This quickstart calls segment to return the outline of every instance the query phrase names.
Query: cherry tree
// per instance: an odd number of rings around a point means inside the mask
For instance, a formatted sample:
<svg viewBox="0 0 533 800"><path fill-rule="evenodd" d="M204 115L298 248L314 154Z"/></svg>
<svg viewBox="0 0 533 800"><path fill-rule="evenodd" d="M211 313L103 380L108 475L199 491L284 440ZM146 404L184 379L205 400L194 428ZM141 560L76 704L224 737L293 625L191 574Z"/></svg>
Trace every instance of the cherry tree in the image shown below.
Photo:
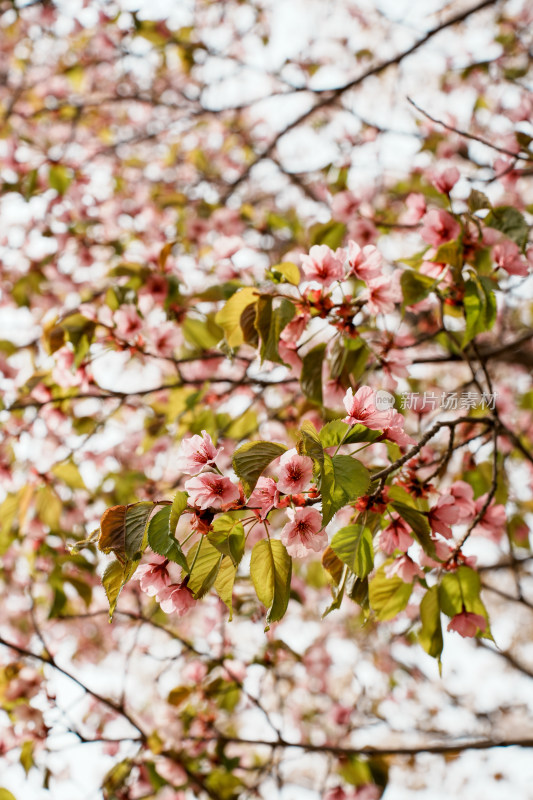
<svg viewBox="0 0 533 800"><path fill-rule="evenodd" d="M400 3L201 1L162 8L107 2L1 1L2 137L0 364L1 576L4 602L0 634L2 800L19 799L25 780L36 797L102 797L108 800L269 797L338 800L444 796L460 782L483 781L483 797L526 791L528 748L533 747L530 632L532 601L530 534L533 504L532 282L533 150L531 68L533 10L526 1Z"/></svg>

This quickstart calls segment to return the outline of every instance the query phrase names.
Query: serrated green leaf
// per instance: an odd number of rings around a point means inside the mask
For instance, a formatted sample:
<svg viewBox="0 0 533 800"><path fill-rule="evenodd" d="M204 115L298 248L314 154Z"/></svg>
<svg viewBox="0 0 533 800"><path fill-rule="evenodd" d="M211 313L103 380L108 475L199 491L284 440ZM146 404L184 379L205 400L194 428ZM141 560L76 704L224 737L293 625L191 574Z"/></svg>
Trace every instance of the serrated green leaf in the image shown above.
<svg viewBox="0 0 533 800"><path fill-rule="evenodd" d="M312 459L314 464L314 474L316 479L322 475L324 460L324 452L319 435L314 425L308 421L304 421L299 432L300 437L297 446L297 450L300 455L306 456Z"/></svg>
<svg viewBox="0 0 533 800"><path fill-rule="evenodd" d="M218 551L224 555L229 556L234 565L238 565L240 562L244 553L245 543L245 537L244 528L240 520L230 514L225 514L215 518L212 525L212 530L208 533L207 537L210 542Z"/></svg>
<svg viewBox="0 0 533 800"><path fill-rule="evenodd" d="M234 583L237 571L237 567L233 564L229 558L223 558L220 569L214 583L214 587L217 593L229 610L229 620L231 621L233 617L232 595Z"/></svg>
<svg viewBox="0 0 533 800"><path fill-rule="evenodd" d="M179 543L170 532L170 520L172 512L170 506L163 506L151 519L148 526L148 543L153 552L179 565L187 572L189 571L187 561Z"/></svg>
<svg viewBox="0 0 533 800"><path fill-rule="evenodd" d="M191 570L187 586L193 593L196 599L200 599L206 595L212 587L218 574L223 558L222 554L204 537L197 544L193 546L187 555L187 559L191 566Z"/></svg>
<svg viewBox="0 0 533 800"><path fill-rule="evenodd" d="M322 377L322 366L325 354L326 344L319 344L307 353L302 360L302 369L300 379L302 391L308 399L320 405L323 403Z"/></svg>
<svg viewBox="0 0 533 800"><path fill-rule="evenodd" d="M319 434L320 442L324 448L336 446L343 444L352 444L360 442L371 442L377 440L381 435L381 431L371 430L360 424L351 426L341 420L333 420L322 427Z"/></svg>
<svg viewBox="0 0 533 800"><path fill-rule="evenodd" d="M404 270L401 276L401 286L403 297L404 306L412 306L419 302L428 296L437 283L435 279L423 274L410 270Z"/></svg>
<svg viewBox="0 0 533 800"><path fill-rule="evenodd" d="M300 270L297 265L291 262L282 262L273 266L272 266L270 271L276 276L277 274L283 277L289 283L296 286L300 284L301 278Z"/></svg>
<svg viewBox="0 0 533 800"><path fill-rule="evenodd" d="M405 582L397 575L387 578L384 571L384 565L377 572L375 576L369 581L369 599L371 608L375 611L379 619L383 621L391 619L406 607L412 592L413 585Z"/></svg>
<svg viewBox="0 0 533 800"><path fill-rule="evenodd" d="M326 245L334 251L342 244L346 231L346 224L332 220L325 223L317 223L310 228L310 246L317 245Z"/></svg>
<svg viewBox="0 0 533 800"><path fill-rule="evenodd" d="M222 308L215 316L215 321L224 331L227 344L232 348L236 348L244 342L244 335L241 326L241 315L245 308L258 300L259 293L257 289L250 287L246 287L239 290L232 295Z"/></svg>
<svg viewBox="0 0 533 800"><path fill-rule="evenodd" d="M124 585L131 579L138 565L138 561L122 564L117 560L113 560L106 568L102 577L102 582L109 604L109 620L111 621L118 599L119 594Z"/></svg>
<svg viewBox="0 0 533 800"><path fill-rule="evenodd" d="M370 573L373 568L374 560L373 539L371 531L366 527L354 524L342 528L334 535L330 545L336 554L349 568L354 573L360 578L364 578Z"/></svg>
<svg viewBox="0 0 533 800"><path fill-rule="evenodd" d="M484 224L490 227L497 229L514 242L523 250L527 244L529 233L529 226L522 213L512 206L500 206L492 209L484 220Z"/></svg>
<svg viewBox="0 0 533 800"><path fill-rule="evenodd" d="M425 593L420 605L420 614L422 627L418 635L419 642L427 653L440 661L440 657L443 649L443 639L441 623L438 590L438 586L434 586Z"/></svg>
<svg viewBox="0 0 533 800"><path fill-rule="evenodd" d="M282 542L278 540L264 539L256 543L252 551L250 567L250 574L259 600L267 609L267 623L278 621L284 616L289 602L292 567L292 560Z"/></svg>
<svg viewBox="0 0 533 800"><path fill-rule="evenodd" d="M187 492L183 491L178 491L175 495L170 509L169 526L169 531L172 536L174 536L176 531L177 525L180 518L187 506L188 498Z"/></svg>
<svg viewBox="0 0 533 800"><path fill-rule="evenodd" d="M128 560L138 560L147 545L147 523L154 506L153 502L143 501L126 506L115 506L106 510L101 519L98 547L104 553L114 552L117 558L123 561Z"/></svg>
<svg viewBox="0 0 533 800"><path fill-rule="evenodd" d="M416 539L426 553L432 558L437 558L436 554L435 545L431 538L431 529L427 517L419 511L411 506L398 501L396 501L391 504L394 509L410 527Z"/></svg>
<svg viewBox="0 0 533 800"><path fill-rule="evenodd" d="M55 465L51 470L55 477L56 477L67 485L70 489L87 489L78 468L73 462L68 461Z"/></svg>
<svg viewBox="0 0 533 800"><path fill-rule="evenodd" d="M270 297L261 297L258 304L257 317L257 325L261 338L261 350L260 348L261 361L268 360L278 363L284 363L280 357L278 349L281 333L294 316L296 311L294 304L285 298L281 299L276 307L274 307L274 300Z"/></svg>
<svg viewBox="0 0 533 800"><path fill-rule="evenodd" d="M431 259L434 262L448 264L455 268L460 269L463 264L463 248L460 240L453 240L444 243L438 247L436 253Z"/></svg>
<svg viewBox="0 0 533 800"><path fill-rule="evenodd" d="M331 456L324 454L324 470L321 485L323 525L327 524L338 510L349 503L366 494L370 480L368 470L358 461L350 456L340 455Z"/></svg>
<svg viewBox="0 0 533 800"><path fill-rule="evenodd" d="M234 470L241 481L246 495L250 495L262 473L271 462L283 454L287 450L286 446L282 444L264 441L252 441L244 444L235 451L232 461Z"/></svg>

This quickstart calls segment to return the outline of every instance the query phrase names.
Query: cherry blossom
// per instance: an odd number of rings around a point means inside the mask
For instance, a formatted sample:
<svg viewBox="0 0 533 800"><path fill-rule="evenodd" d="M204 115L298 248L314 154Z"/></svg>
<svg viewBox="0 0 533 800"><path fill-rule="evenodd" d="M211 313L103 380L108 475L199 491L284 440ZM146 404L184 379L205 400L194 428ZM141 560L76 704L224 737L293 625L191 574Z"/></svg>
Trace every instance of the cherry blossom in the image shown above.
<svg viewBox="0 0 533 800"><path fill-rule="evenodd" d="M376 544L386 554L391 555L397 549L406 552L413 543L413 539L408 525L400 516L394 515L390 524L378 533L376 540Z"/></svg>
<svg viewBox="0 0 533 800"><path fill-rule="evenodd" d="M483 616L465 610L462 612L454 616L447 626L447 631L454 631L465 637L474 637L479 632L484 632L487 626L487 622Z"/></svg>
<svg viewBox="0 0 533 800"><path fill-rule="evenodd" d="M277 489L286 494L297 494L306 490L310 487L313 475L313 463L310 457L298 455L295 449L291 449L283 454L279 460L280 469L278 475Z"/></svg>
<svg viewBox="0 0 533 800"><path fill-rule="evenodd" d="M310 248L309 255L302 255L301 258L302 267L305 277L309 280L317 281L325 287L329 286L334 281L341 280L344 276L344 270L343 263L327 245L315 245Z"/></svg>
<svg viewBox="0 0 533 800"><path fill-rule="evenodd" d="M493 249L493 257L498 267L502 268L512 275L526 276L529 272L529 266L522 256L517 244L505 238L503 241L495 245Z"/></svg>
<svg viewBox="0 0 533 800"><path fill-rule="evenodd" d="M351 239L348 243L348 257L349 273L366 282L374 279L380 276L382 269L383 261L382 256L378 249L373 245L367 245L362 248Z"/></svg>
<svg viewBox="0 0 533 800"><path fill-rule="evenodd" d="M361 424L371 429L378 430L382 430L386 427L391 424L392 416L390 410L380 411L376 408L376 393L370 386L361 386L354 395L351 387L347 392L344 398L344 405L348 415L343 421L351 425Z"/></svg>
<svg viewBox="0 0 533 800"><path fill-rule="evenodd" d="M496 543L500 542L505 533L507 518L504 506L491 501L482 518L476 525L473 531L473 534L482 535ZM475 501L475 508L476 514L480 513L486 502L488 495L484 494Z"/></svg>
<svg viewBox="0 0 533 800"><path fill-rule="evenodd" d="M394 311L395 305L402 301L402 293L399 285L400 273L394 273L392 277L384 276L369 280L367 284L368 288L363 291L360 296L366 303L369 312L374 315L381 313L385 314Z"/></svg>
<svg viewBox="0 0 533 800"><path fill-rule="evenodd" d="M179 471L189 475L194 475L201 471L205 466L212 466L216 464L216 461L223 448L215 448L210 435L203 429L201 436L196 434L181 441L175 461L175 466Z"/></svg>
<svg viewBox="0 0 533 800"><path fill-rule="evenodd" d="M265 519L268 514L277 504L279 500L279 487L273 479L261 476L258 480L256 486L247 503L249 508L258 508L261 519Z"/></svg>
<svg viewBox="0 0 533 800"><path fill-rule="evenodd" d="M185 482L184 486L189 495L189 499L194 506L203 510L210 508L220 509L238 501L240 496L239 488L227 477L210 472L192 478Z"/></svg>
<svg viewBox="0 0 533 800"><path fill-rule="evenodd" d="M449 213L441 209L430 209L425 215L423 219L423 225L420 231L421 237L428 243L437 247L446 242L455 239L459 234L461 229L459 224L455 218Z"/></svg>
<svg viewBox="0 0 533 800"><path fill-rule="evenodd" d="M195 606L196 602L190 590L184 584L170 584L161 590L158 595L158 599L162 610L168 614L176 613L179 616L183 616Z"/></svg>
<svg viewBox="0 0 533 800"><path fill-rule="evenodd" d="M304 557L311 551L320 552L327 543L327 534L321 530L322 522L321 514L314 508L297 508L286 510L290 521L282 529L280 535L281 540L285 545L289 554L295 557Z"/></svg>
<svg viewBox="0 0 533 800"><path fill-rule="evenodd" d="M139 581L141 589L150 597L161 596L161 592L168 586L171 580L167 567L169 563L165 558L154 554L151 559L150 563L140 565L137 569L135 577Z"/></svg>

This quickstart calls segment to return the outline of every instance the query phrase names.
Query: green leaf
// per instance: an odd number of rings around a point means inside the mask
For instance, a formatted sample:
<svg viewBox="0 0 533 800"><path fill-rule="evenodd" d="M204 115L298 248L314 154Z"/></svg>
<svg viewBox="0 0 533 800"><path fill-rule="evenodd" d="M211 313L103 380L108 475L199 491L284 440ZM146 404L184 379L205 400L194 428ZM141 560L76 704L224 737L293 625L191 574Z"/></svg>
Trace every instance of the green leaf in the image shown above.
<svg viewBox="0 0 533 800"><path fill-rule="evenodd" d="M155 513L149 522L148 529L148 543L153 552L179 565L187 572L189 571L187 561L179 543L170 532L170 522L172 511L170 506L165 506Z"/></svg>
<svg viewBox="0 0 533 800"><path fill-rule="evenodd" d="M256 325L256 319L258 315L259 306L262 302L264 298L260 297L259 300L246 306L241 314L240 321L240 325L245 342L255 348L259 345L259 340L258 331ZM267 299L271 302L271 298Z"/></svg>
<svg viewBox="0 0 533 800"><path fill-rule="evenodd" d="M405 582L397 575L387 578L384 571L384 565L377 572L375 576L369 581L369 599L371 608L375 611L379 619L383 621L388 620L393 618L406 607L412 592L413 585Z"/></svg>
<svg viewBox="0 0 533 800"><path fill-rule="evenodd" d="M187 586L193 593L196 599L200 599L206 595L212 587L218 574L223 558L222 554L204 537L187 553L187 559L192 566Z"/></svg>
<svg viewBox="0 0 533 800"><path fill-rule="evenodd" d="M306 397L317 404L322 405L323 401L322 380L322 365L324 360L326 345L322 343L311 349L302 359L302 368L300 380L302 391Z"/></svg>
<svg viewBox="0 0 533 800"><path fill-rule="evenodd" d="M111 621L115 610L119 594L124 585L128 582L133 575L138 565L138 561L122 564L117 560L113 560L106 568L102 577L102 584L106 593L109 605L109 620Z"/></svg>
<svg viewBox="0 0 533 800"><path fill-rule="evenodd" d="M461 240L453 240L444 243L439 246L435 254L435 255L431 257L432 262L448 264L455 268L460 269L463 264L463 250Z"/></svg>
<svg viewBox="0 0 533 800"><path fill-rule="evenodd" d="M15 796L8 790L4 788L0 788L0 800L16 800Z"/></svg>
<svg viewBox="0 0 533 800"><path fill-rule="evenodd" d="M34 744L33 740L26 740L22 745L19 760L27 776L32 767L36 764L33 757L34 749ZM0 795L0 800L1 800L1 793Z"/></svg>
<svg viewBox="0 0 533 800"><path fill-rule="evenodd" d="M233 615L232 598L233 587L237 571L237 567L232 562L229 558L223 558L220 569L214 583L214 587L217 593L229 610L229 620L232 620Z"/></svg>
<svg viewBox="0 0 533 800"><path fill-rule="evenodd" d="M431 538L431 529L427 517L417 510L409 505L396 501L391 504L394 509L410 527L416 539L426 553L432 558L437 558L436 554L435 545Z"/></svg>
<svg viewBox="0 0 533 800"><path fill-rule="evenodd" d="M224 436L238 441L249 436L257 430L258 424L257 415L253 409L249 408L242 414L233 420L231 422L224 431Z"/></svg>
<svg viewBox="0 0 533 800"><path fill-rule="evenodd" d="M416 304L428 296L432 290L436 285L437 281L433 278L411 270L404 270L401 276L401 284L404 306L410 306Z"/></svg>
<svg viewBox="0 0 533 800"><path fill-rule="evenodd" d="M467 203L468 201L469 210L473 212L484 209L490 209L491 205L490 201L487 196L483 193L475 189L472 189L469 197Z"/></svg>
<svg viewBox="0 0 533 800"><path fill-rule="evenodd" d="M484 219L484 223L488 226L497 229L514 242L523 250L527 244L529 233L529 226L522 213L515 208L510 206L500 206L492 209Z"/></svg>
<svg viewBox="0 0 533 800"><path fill-rule="evenodd" d="M213 317L209 316L205 319L201 319L187 315L182 323L181 328L184 336L186 340L199 349L204 350L216 347L223 337L224 333L223 329L215 322Z"/></svg>
<svg viewBox="0 0 533 800"><path fill-rule="evenodd" d="M373 537L371 532L368 528L361 525L350 525L340 529L333 537L330 545L336 554L349 568L354 573L360 578L364 578L371 572L374 562Z"/></svg>
<svg viewBox="0 0 533 800"><path fill-rule="evenodd" d="M297 446L297 450L300 455L310 457L314 463L314 471L315 477L321 476L323 471L324 457L324 452L319 435L314 425L309 421L304 421L299 432L300 437Z"/></svg>
<svg viewBox="0 0 533 800"><path fill-rule="evenodd" d="M422 627L418 635L419 642L427 653L440 661L440 657L443 649L443 640L440 613L438 590L438 586L434 586L425 593L420 605L420 614Z"/></svg>
<svg viewBox="0 0 533 800"><path fill-rule="evenodd" d="M351 426L341 420L333 420L322 427L319 434L320 441L323 447L326 448L340 445L341 443L346 444L352 444L360 442L372 442L378 439L381 435L381 431L371 430L360 424Z"/></svg>
<svg viewBox="0 0 533 800"><path fill-rule="evenodd" d="M179 491L175 494L170 511L169 524L169 531L172 536L174 536L176 531L177 525L180 518L187 506L188 496L187 492L183 491Z"/></svg>
<svg viewBox="0 0 533 800"><path fill-rule="evenodd" d="M259 294L257 289L250 287L246 287L239 290L232 295L222 308L215 316L215 321L224 331L227 344L234 349L244 342L244 337L240 322L241 322L241 315L245 308L251 304L256 302Z"/></svg>
<svg viewBox="0 0 533 800"><path fill-rule="evenodd" d="M358 461L350 456L338 455L331 457L325 453L324 458L324 471L321 484L323 524L327 524L338 510L349 503L366 494L370 480L368 470Z"/></svg>
<svg viewBox="0 0 533 800"><path fill-rule="evenodd" d="M51 471L56 477L67 485L70 489L87 489L78 468L72 461L65 461L52 467Z"/></svg>
<svg viewBox="0 0 533 800"><path fill-rule="evenodd" d="M224 514L216 518L212 525L212 530L208 533L207 538L216 549L224 555L229 556L234 565L238 565L243 557L245 545L245 539L244 528L240 520L230 514Z"/></svg>
<svg viewBox="0 0 533 800"><path fill-rule="evenodd" d="M50 187L58 192L59 195L63 195L70 185L72 181L72 177L71 172L68 168L61 164L50 165L48 178Z"/></svg>
<svg viewBox="0 0 533 800"><path fill-rule="evenodd" d="M325 223L317 223L310 228L310 246L317 245L328 245L332 250L336 250L342 244L346 231L346 224L332 220Z"/></svg>
<svg viewBox="0 0 533 800"><path fill-rule="evenodd" d="M462 344L464 348L477 334L490 330L496 318L497 310L496 302L491 282L486 278L474 276L471 280L466 281L463 301L466 320L466 327Z"/></svg>
<svg viewBox="0 0 533 800"><path fill-rule="evenodd" d="M244 444L235 451L232 462L234 471L241 481L245 492L248 497L251 494L260 476L267 466L275 459L282 455L287 450L286 446L282 444L264 441L252 441Z"/></svg>
<svg viewBox="0 0 533 800"><path fill-rule="evenodd" d="M297 265L291 262L282 262L271 267L270 271L274 277L280 276L284 278L286 282L296 286L298 286L301 280L301 276L300 271Z"/></svg>
<svg viewBox="0 0 533 800"><path fill-rule="evenodd" d="M282 542L278 540L264 539L256 543L252 551L250 567L250 574L259 600L268 610L266 621L268 623L280 620L284 616L289 602L292 567L292 560Z"/></svg>
<svg viewBox="0 0 533 800"><path fill-rule="evenodd" d="M296 309L292 302L284 298L281 299L277 307L273 307L273 298L261 297L258 306L257 325L261 338L261 361L268 360L279 363L283 363L279 355L278 348L281 333L286 326L292 319L295 315Z"/></svg>
<svg viewBox="0 0 533 800"><path fill-rule="evenodd" d="M153 502L144 501L126 506L115 506L106 510L101 519L98 547L102 552L107 553L113 551L119 560L138 560L147 545L147 523L154 506Z"/></svg>

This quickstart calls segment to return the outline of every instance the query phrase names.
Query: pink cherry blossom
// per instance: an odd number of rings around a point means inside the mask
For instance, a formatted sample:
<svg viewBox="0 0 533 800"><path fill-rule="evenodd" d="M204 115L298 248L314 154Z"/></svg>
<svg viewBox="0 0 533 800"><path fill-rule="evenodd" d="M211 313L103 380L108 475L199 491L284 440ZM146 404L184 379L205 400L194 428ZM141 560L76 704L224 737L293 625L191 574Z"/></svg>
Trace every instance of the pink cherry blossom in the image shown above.
<svg viewBox="0 0 533 800"><path fill-rule="evenodd" d="M344 276L344 271L343 262L337 258L335 253L326 245L315 245L310 248L309 255L301 255L301 261L304 274L307 279L319 282L324 286L328 286L333 282L337 280L342 280Z"/></svg>
<svg viewBox="0 0 533 800"><path fill-rule="evenodd" d="M503 241L495 245L492 252L494 260L498 267L502 268L510 274L515 275L524 276L529 273L529 268L527 263L522 256L518 246L509 239L504 239Z"/></svg>
<svg viewBox="0 0 533 800"><path fill-rule="evenodd" d="M444 194L449 194L451 190L460 178L459 170L455 167L448 167L439 173L433 176L432 181L433 184L438 191Z"/></svg>
<svg viewBox="0 0 533 800"><path fill-rule="evenodd" d="M136 308L132 305L122 305L114 314L114 320L116 327L116 332L118 336L127 341L133 341L136 335L141 331L143 323L139 316Z"/></svg>
<svg viewBox="0 0 533 800"><path fill-rule="evenodd" d="M349 191L343 191L334 195L331 202L332 216L337 220L344 222L348 222L354 215L360 204L360 200Z"/></svg>
<svg viewBox="0 0 533 800"><path fill-rule="evenodd" d="M206 466L215 464L217 458L224 448L215 448L210 436L204 429L201 436L197 434L182 440L178 449L175 465L176 469L181 472L190 475L195 475Z"/></svg>
<svg viewBox="0 0 533 800"><path fill-rule="evenodd" d="M401 446L413 445L416 444L416 440L407 434L404 430L405 419L401 413L394 409L389 409L390 418L388 424L383 427L383 433L385 438Z"/></svg>
<svg viewBox="0 0 533 800"><path fill-rule="evenodd" d="M184 616L197 602L188 588L182 584L172 584L162 589L158 596L158 598L161 608L166 614L176 613L180 616Z"/></svg>
<svg viewBox="0 0 533 800"><path fill-rule="evenodd" d="M150 563L141 565L136 569L135 577L140 583L140 589L150 597L158 596L167 587L171 580L167 568L168 564L168 560L156 554L152 554Z"/></svg>
<svg viewBox="0 0 533 800"><path fill-rule="evenodd" d="M437 247L446 242L455 239L459 236L461 229L459 224L451 214L442 209L432 209L424 215L423 225L420 231L421 238L428 243Z"/></svg>
<svg viewBox="0 0 533 800"><path fill-rule="evenodd" d="M464 637L474 637L478 631L484 632L486 628L487 623L484 617L478 614L467 612L465 609L463 612L454 616L447 626L447 631L455 631Z"/></svg>
<svg viewBox="0 0 533 800"><path fill-rule="evenodd" d="M408 209L402 216L401 221L405 224L415 224L423 217L426 211L426 198L421 193L412 193L407 196L405 203Z"/></svg>
<svg viewBox="0 0 533 800"><path fill-rule="evenodd" d="M391 555L397 548L405 553L413 543L413 539L408 525L400 516L394 515L392 521L386 528L379 532L376 538L376 544L385 554Z"/></svg>
<svg viewBox="0 0 533 800"><path fill-rule="evenodd" d="M379 277L368 281L368 288L361 293L360 298L366 302L366 307L370 314L375 315L382 313L391 313L394 309L397 303L401 302L403 295L399 284L400 276L399 272L395 272L392 277L386 276Z"/></svg>
<svg viewBox="0 0 533 800"><path fill-rule="evenodd" d="M273 479L265 477L260 477L254 490L250 496L247 505L250 508L258 508L261 519L265 519L272 508L275 507L279 499L279 491L278 486Z"/></svg>
<svg viewBox="0 0 533 800"><path fill-rule="evenodd" d="M393 563L388 565L385 569L386 578L390 578L396 575L402 579L406 583L412 583L415 576L422 577L425 575L418 565L407 554L399 558L395 559Z"/></svg>
<svg viewBox="0 0 533 800"><path fill-rule="evenodd" d="M189 495L189 499L194 506L203 510L210 508L215 508L220 509L233 503L239 501L240 493L238 487L227 477L222 476L209 472L194 477L185 482L184 486Z"/></svg>
<svg viewBox="0 0 533 800"><path fill-rule="evenodd" d="M281 530L280 539L285 545L289 554L295 557L304 557L311 551L321 551L327 544L327 534L321 530L322 520L321 514L315 509L306 507L299 507L294 509L288 509L287 514L290 520Z"/></svg>
<svg viewBox="0 0 533 800"><path fill-rule="evenodd" d="M376 408L376 394L372 388L368 386L361 386L354 395L351 388L349 388L344 398L344 405L349 415L342 420L350 425L361 424L373 430L381 430L390 425L392 417L390 410L380 411Z"/></svg>
<svg viewBox="0 0 533 800"><path fill-rule="evenodd" d="M348 255L349 273L366 282L380 276L382 269L382 256L378 249L373 245L367 245L362 248L354 241L348 241Z"/></svg>
<svg viewBox="0 0 533 800"><path fill-rule="evenodd" d="M496 543L500 542L505 532L507 519L504 505L491 503L484 513L483 517L477 524L473 530L474 534L484 536ZM485 494L476 500L475 505L476 514L480 512L486 502L487 494Z"/></svg>
<svg viewBox="0 0 533 800"><path fill-rule="evenodd" d="M313 463L310 457L298 455L295 449L291 449L282 455L279 461L280 467L277 486L278 490L286 494L296 494L308 490L312 481L313 471Z"/></svg>
<svg viewBox="0 0 533 800"><path fill-rule="evenodd" d="M433 531L442 535L446 538L452 538L452 531L450 525L458 523L461 519L461 509L457 506L455 498L450 495L445 495L440 498L435 506L430 509L428 519Z"/></svg>
<svg viewBox="0 0 533 800"><path fill-rule="evenodd" d="M450 494L455 500L457 506L460 512L460 517L461 521L467 520L473 518L476 512L476 508L474 500L474 494L473 489L469 484L464 481L457 481L450 487Z"/></svg>

